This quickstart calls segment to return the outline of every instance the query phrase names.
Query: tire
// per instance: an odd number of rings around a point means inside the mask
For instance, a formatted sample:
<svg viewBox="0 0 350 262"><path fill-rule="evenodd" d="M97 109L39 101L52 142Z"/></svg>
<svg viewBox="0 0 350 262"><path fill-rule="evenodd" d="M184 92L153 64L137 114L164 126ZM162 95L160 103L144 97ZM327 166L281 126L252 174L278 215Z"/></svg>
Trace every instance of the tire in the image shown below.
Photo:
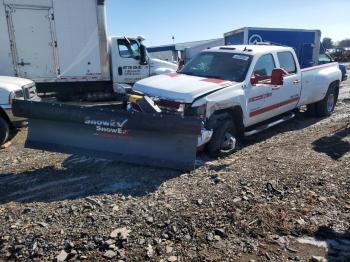
<svg viewBox="0 0 350 262"><path fill-rule="evenodd" d="M9 125L7 121L0 116L0 146L6 142L8 140L10 131Z"/></svg>
<svg viewBox="0 0 350 262"><path fill-rule="evenodd" d="M316 113L318 117L326 117L330 116L333 112L337 101L336 84L331 84L324 99L320 101L315 104L316 109Z"/></svg>
<svg viewBox="0 0 350 262"><path fill-rule="evenodd" d="M228 118L218 121L218 125L214 128L212 137L206 147L206 151L209 156L213 158L222 157L226 156L231 154L237 150L237 133L235 125L233 120Z"/></svg>
<svg viewBox="0 0 350 262"><path fill-rule="evenodd" d="M306 115L310 117L317 117L316 106L316 104L314 103L310 104L307 105Z"/></svg>

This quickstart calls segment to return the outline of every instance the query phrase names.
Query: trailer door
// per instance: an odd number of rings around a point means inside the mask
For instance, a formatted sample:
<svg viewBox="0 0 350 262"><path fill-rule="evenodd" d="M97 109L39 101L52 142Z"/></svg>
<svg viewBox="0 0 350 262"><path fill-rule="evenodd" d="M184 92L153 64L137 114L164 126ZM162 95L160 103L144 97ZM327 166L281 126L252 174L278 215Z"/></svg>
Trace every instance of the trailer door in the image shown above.
<svg viewBox="0 0 350 262"><path fill-rule="evenodd" d="M54 50L56 43L53 39L51 24L52 15L49 8L27 8L11 7L9 13L9 27L10 35L14 44L12 52L18 76L25 77L23 78L37 79L56 78L56 72Z"/></svg>

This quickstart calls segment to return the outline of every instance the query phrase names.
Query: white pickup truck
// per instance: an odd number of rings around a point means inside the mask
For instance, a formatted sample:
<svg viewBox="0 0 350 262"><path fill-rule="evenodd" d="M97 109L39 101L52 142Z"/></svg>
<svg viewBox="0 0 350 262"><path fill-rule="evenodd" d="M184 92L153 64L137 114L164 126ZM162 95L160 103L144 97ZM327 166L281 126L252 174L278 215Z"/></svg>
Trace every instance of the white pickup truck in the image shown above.
<svg viewBox="0 0 350 262"><path fill-rule="evenodd" d="M306 105L308 110L312 115L322 117L330 115L333 111L337 101L341 79L341 73L337 63L326 64L301 70L294 49L287 47L264 45L233 45L213 48L203 51L186 65L182 70L174 74L155 76L137 82L133 87L134 91L141 93L150 97L157 104L160 100L159 106L163 112L181 113L185 116L197 116L203 120L202 139L200 139L200 147L206 143L207 152L212 156L223 156L236 151L238 138L255 134L265 129L294 117L293 110Z"/></svg>
<svg viewBox="0 0 350 262"><path fill-rule="evenodd" d="M0 146L8 140L11 131L18 127L22 126L24 119L16 117L12 114L12 99L18 99L33 100L38 101L39 99L36 93L36 89L35 84L33 81L26 79L14 77L0 76Z"/></svg>

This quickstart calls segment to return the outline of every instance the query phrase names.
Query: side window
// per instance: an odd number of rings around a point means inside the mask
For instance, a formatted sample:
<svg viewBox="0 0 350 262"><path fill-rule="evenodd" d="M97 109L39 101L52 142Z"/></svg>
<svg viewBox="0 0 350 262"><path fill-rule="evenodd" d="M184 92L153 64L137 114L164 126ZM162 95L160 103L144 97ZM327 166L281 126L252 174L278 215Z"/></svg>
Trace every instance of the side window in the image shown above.
<svg viewBox="0 0 350 262"><path fill-rule="evenodd" d="M134 40L130 40L128 41L123 39L119 39L118 42L119 53L121 57L126 58L131 58L140 59L140 49L138 43Z"/></svg>
<svg viewBox="0 0 350 262"><path fill-rule="evenodd" d="M290 74L295 74L297 71L296 64L293 56L291 52L280 52L277 54L279 61L281 69L282 68L288 72Z"/></svg>
<svg viewBox="0 0 350 262"><path fill-rule="evenodd" d="M267 54L260 57L255 66L253 73L260 76L271 76L272 72L272 71L275 67L275 63L272 54Z"/></svg>
<svg viewBox="0 0 350 262"><path fill-rule="evenodd" d="M331 57L326 54L320 54L319 57L319 64L322 64L331 63L332 61Z"/></svg>

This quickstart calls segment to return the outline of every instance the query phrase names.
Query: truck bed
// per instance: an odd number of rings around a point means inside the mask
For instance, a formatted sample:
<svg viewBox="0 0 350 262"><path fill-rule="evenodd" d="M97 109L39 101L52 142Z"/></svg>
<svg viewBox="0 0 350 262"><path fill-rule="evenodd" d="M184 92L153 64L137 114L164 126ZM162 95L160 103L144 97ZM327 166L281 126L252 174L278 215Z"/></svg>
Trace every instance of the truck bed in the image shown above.
<svg viewBox="0 0 350 262"><path fill-rule="evenodd" d="M322 100L326 93L330 84L330 79L338 79L340 74L339 67L338 63L328 63L330 64L325 64L311 67L307 68L301 70L301 76L302 86L300 100L297 106L301 106L313 103Z"/></svg>

